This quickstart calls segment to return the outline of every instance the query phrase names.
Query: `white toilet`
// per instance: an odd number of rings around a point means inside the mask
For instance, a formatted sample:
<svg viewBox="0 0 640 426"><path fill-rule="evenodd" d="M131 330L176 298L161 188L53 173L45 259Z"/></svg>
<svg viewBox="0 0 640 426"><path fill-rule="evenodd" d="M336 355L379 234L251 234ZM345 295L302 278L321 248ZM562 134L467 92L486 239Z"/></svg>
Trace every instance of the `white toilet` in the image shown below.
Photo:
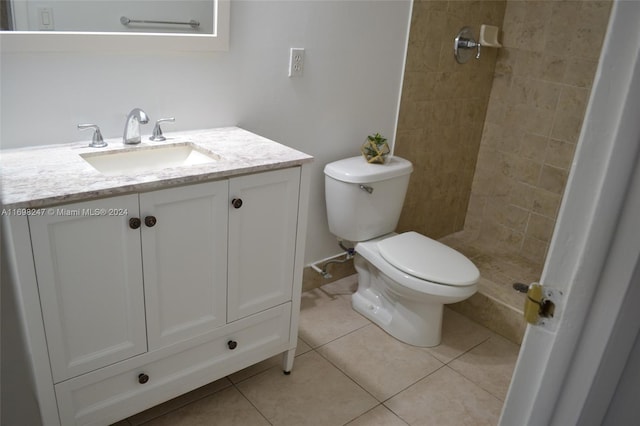
<svg viewBox="0 0 640 426"><path fill-rule="evenodd" d="M475 265L462 254L436 241L415 232L394 233L404 201L412 168L410 161L395 156L388 159L385 165L367 163L361 155L330 163L325 166L325 191L329 229L340 240L355 243L355 267L358 274L358 290L352 297L353 308L374 322L397 339L415 346L428 347L439 345L441 339L443 305L465 300L476 292L479 272Z"/></svg>

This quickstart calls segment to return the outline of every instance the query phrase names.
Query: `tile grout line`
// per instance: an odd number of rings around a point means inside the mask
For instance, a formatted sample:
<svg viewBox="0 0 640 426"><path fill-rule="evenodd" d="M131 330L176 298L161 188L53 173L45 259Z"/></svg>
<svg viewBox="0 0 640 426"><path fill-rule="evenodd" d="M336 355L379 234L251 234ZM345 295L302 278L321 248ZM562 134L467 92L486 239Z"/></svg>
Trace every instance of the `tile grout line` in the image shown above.
<svg viewBox="0 0 640 426"><path fill-rule="evenodd" d="M379 403L374 407L364 413L353 419L343 424L343 426L347 426L354 421L362 417L376 409L381 406L386 409L388 410L396 417L408 426L410 426L411 425L407 422L383 403Z"/></svg>
<svg viewBox="0 0 640 426"><path fill-rule="evenodd" d="M425 379L445 367L447 367L447 365L443 363L442 365L435 370L431 372L420 378L414 382L408 385L380 403L384 404L387 402L391 399L397 396L408 389L413 386L420 381Z"/></svg>
<svg viewBox="0 0 640 426"><path fill-rule="evenodd" d="M334 363L330 360L324 356L320 352L315 349L313 349L314 352L331 365L352 382L370 396L377 402L376 406L382 403L372 394L358 383L349 375ZM352 421L356 418L354 418L349 421ZM376 407L372 407L372 409L374 408Z"/></svg>
<svg viewBox="0 0 640 426"><path fill-rule="evenodd" d="M493 397L501 403L501 405L504 405L504 400L498 397L491 392L490 391L453 368L447 364L443 364L441 367L419 380L422 380L443 369L444 368L448 368L452 372L459 375L487 393ZM410 424L390 407L386 403L418 382L408 386L394 395L385 400L381 404L394 414L397 417L409 425Z"/></svg>
<svg viewBox="0 0 640 426"><path fill-rule="evenodd" d="M236 386L236 384L232 384L233 386L244 399L257 411L260 415L269 425L273 425L273 424L265 415L241 390L241 389ZM271 368L275 368L278 366L273 366L275 367L271 367Z"/></svg>
<svg viewBox="0 0 640 426"><path fill-rule="evenodd" d="M461 372L452 367L448 366L452 371L469 381L479 388L481 389L493 397L501 403L501 405L504 405L504 399L495 395L494 393L480 384L465 375Z"/></svg>
<svg viewBox="0 0 640 426"><path fill-rule="evenodd" d="M325 344L319 346L313 349L317 354L328 362L368 394L371 396L379 403L369 411L371 411L379 405L383 405L392 412L406 424L405 420L387 406L384 404L388 401L412 386L443 368L448 366L448 364L442 361L427 351L423 352L441 363L439 367L432 371L424 375L422 375L402 389L384 400L380 401L372 394L358 383L345 371L320 352L316 350L342 337L348 336L350 334L367 326L364 326L350 332ZM490 336L467 351L452 359L448 362L451 362L477 346L489 340ZM372 323L370 325L377 327L379 327ZM448 367L454 371L458 372L450 367ZM350 420L351 423L355 418ZM362 413L359 417L366 413Z"/></svg>
<svg viewBox="0 0 640 426"><path fill-rule="evenodd" d="M445 365L449 366L449 364L463 356L479 346L487 342L491 339L490 335L483 340L465 351L454 357L444 364Z"/></svg>
<svg viewBox="0 0 640 426"><path fill-rule="evenodd" d="M490 390L484 387L481 383L477 383L476 381L471 378L466 376L463 372L459 371L448 363L446 365L452 370L458 374L471 382L475 385L482 389L498 400L504 405L504 399L496 395ZM474 349L487 342L491 340L491 335L488 338L474 346L462 354L456 357L450 361L450 363L458 359L464 355L470 352ZM499 335L498 335L504 339L509 340Z"/></svg>
<svg viewBox="0 0 640 426"><path fill-rule="evenodd" d="M340 336L336 337L325 343L320 344L316 346L315 347L310 344L306 342L308 346L310 346L312 350L315 350L319 348L327 345L339 339L349 335L361 329L370 325L372 325L376 326L374 323L369 320L365 318L368 322L368 323L362 326L356 328Z"/></svg>
<svg viewBox="0 0 640 426"><path fill-rule="evenodd" d="M146 420L141 423L135 422L137 423L132 422L131 418L141 413L136 413L135 415L127 417L125 420L132 426L142 426L167 415L174 412L184 408L201 400L211 396L229 388L234 384L226 376L218 380L221 380L227 378L229 385L225 386L220 389L210 392L205 393L201 396L192 400L179 405L174 408L156 416L150 418ZM148 409L150 410L160 405L165 404L176 399L188 394L189 392L178 396ZM190 392L193 392L199 388L197 388ZM208 384L214 383L216 380ZM147 411L145 410L141 412Z"/></svg>
<svg viewBox="0 0 640 426"><path fill-rule="evenodd" d="M492 393L485 389L477 383L451 367L449 364L463 356L479 346L485 343L491 339L491 335L480 342L446 362L443 362L428 351L423 351L428 355L432 357L443 364L435 370L425 375L420 377L404 388L383 401L379 401L375 396L365 389L352 378L349 374L334 363L328 358L323 355L318 349L349 335L370 325L377 327L379 327L368 319L369 324L357 328L343 335L337 337L325 343L311 349L332 365L347 377L354 383L382 405L386 402L412 386L418 382L426 378L445 367L449 367L450 369L476 385L501 401L503 400L497 397ZM399 417L395 412L393 413Z"/></svg>

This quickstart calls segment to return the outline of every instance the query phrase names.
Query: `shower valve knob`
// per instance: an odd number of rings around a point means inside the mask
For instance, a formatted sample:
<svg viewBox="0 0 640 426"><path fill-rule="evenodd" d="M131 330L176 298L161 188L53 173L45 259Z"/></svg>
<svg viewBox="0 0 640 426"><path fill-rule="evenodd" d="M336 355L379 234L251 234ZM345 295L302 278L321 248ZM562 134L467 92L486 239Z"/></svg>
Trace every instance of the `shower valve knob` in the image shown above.
<svg viewBox="0 0 640 426"><path fill-rule="evenodd" d="M232 199L231 203L235 209L240 209L243 203L242 199L238 198L233 198L235 199Z"/></svg>

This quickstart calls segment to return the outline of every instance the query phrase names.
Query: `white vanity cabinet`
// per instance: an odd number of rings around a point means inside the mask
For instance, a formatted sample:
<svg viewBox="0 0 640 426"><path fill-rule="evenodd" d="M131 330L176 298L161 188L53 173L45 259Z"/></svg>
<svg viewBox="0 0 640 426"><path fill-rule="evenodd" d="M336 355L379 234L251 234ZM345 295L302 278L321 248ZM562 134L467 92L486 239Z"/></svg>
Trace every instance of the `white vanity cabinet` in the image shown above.
<svg viewBox="0 0 640 426"><path fill-rule="evenodd" d="M44 424L109 424L282 352L284 371L291 371L296 343L302 268L301 248L304 244L306 197L301 197L302 167L293 167L218 180L50 207L46 215L29 215L27 229L18 217L12 225L17 258L32 247L33 273L28 272L25 258L17 262L23 284L33 275L34 288L23 287L24 309L41 412ZM20 241L27 234L30 241Z"/></svg>

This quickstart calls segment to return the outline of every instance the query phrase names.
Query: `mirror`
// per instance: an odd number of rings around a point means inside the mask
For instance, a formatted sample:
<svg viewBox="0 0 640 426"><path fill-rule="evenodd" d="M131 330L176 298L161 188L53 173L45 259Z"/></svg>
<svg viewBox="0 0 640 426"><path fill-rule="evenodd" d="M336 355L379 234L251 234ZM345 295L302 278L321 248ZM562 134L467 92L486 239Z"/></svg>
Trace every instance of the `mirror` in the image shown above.
<svg viewBox="0 0 640 426"><path fill-rule="evenodd" d="M85 0L2 0L3 15L7 16L5 30L26 31L112 32L183 33L206 34L214 34L214 0Z"/></svg>
<svg viewBox="0 0 640 426"><path fill-rule="evenodd" d="M9 51L127 50L133 45L136 49L221 50L228 50L229 0L0 0L2 11L2 50Z"/></svg>

